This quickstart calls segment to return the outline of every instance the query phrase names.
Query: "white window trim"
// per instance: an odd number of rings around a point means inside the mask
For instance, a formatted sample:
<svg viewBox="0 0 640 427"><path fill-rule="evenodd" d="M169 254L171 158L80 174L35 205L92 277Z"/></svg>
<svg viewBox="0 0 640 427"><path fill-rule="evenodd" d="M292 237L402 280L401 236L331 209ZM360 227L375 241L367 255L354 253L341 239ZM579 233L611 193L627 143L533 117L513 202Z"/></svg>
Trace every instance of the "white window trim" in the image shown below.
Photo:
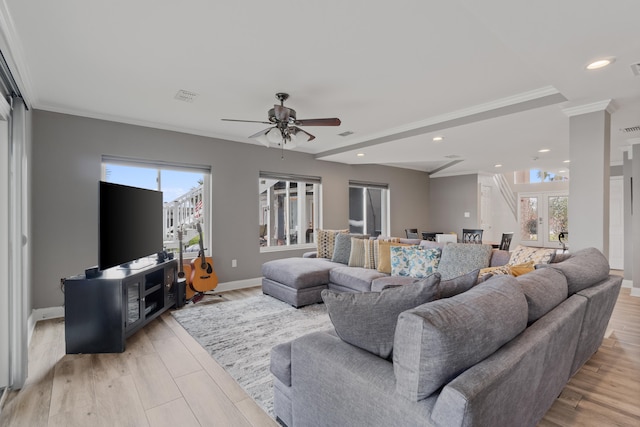
<svg viewBox="0 0 640 427"><path fill-rule="evenodd" d="M211 210L212 206L211 169L209 166L167 162L107 155L103 155L101 165L101 180L106 180L106 164L114 164L126 166L137 167L161 170L169 170L191 172L198 172L203 174L203 195L205 195L203 202L203 208L206 214L203 219L203 244L205 248L205 255L210 256L212 236L211 235ZM198 256L198 252L183 252L183 259L188 260L194 259ZM161 186L160 177L158 175L158 185Z"/></svg>

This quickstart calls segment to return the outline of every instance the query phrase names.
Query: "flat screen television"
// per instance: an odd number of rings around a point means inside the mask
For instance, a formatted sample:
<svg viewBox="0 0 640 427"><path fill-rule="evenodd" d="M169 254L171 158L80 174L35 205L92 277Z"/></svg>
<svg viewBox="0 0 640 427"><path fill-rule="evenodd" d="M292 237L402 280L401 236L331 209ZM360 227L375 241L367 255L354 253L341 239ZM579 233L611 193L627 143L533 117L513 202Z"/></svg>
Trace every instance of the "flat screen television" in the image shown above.
<svg viewBox="0 0 640 427"><path fill-rule="evenodd" d="M163 201L162 192L100 181L99 192L99 269L103 270L116 266L135 268L134 261L163 251Z"/></svg>

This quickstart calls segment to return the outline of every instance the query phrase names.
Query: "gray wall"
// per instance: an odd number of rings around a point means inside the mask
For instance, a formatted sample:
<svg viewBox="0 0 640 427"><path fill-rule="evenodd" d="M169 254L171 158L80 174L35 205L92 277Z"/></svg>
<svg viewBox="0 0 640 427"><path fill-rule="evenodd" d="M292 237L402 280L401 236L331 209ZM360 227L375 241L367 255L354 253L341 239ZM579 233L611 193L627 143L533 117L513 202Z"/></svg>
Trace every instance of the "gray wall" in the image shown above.
<svg viewBox="0 0 640 427"><path fill-rule="evenodd" d="M212 172L211 253L220 283L261 277L261 263L271 259L302 255L302 250L260 253L257 239L258 219L258 174L260 170L322 176L323 228L348 228L348 180L388 183L390 192L391 235L403 236L405 227L416 227L426 231L428 223L429 178L424 172L374 165L348 165L316 160L309 154L287 151L282 161L280 150L168 131L37 110L33 114L32 212L33 282L33 308L61 306L64 300L59 279L83 272L86 267L97 265L98 187L102 155L108 155L211 166ZM238 259L238 268L231 268L231 259ZM475 209L471 217L476 218Z"/></svg>
<svg viewBox="0 0 640 427"><path fill-rule="evenodd" d="M478 208L478 174L465 175L437 178L430 178L429 183L429 205L428 209L429 229L421 231L450 232L456 232L461 239L462 228L477 228L479 215ZM465 211L470 213L468 218L464 217Z"/></svg>

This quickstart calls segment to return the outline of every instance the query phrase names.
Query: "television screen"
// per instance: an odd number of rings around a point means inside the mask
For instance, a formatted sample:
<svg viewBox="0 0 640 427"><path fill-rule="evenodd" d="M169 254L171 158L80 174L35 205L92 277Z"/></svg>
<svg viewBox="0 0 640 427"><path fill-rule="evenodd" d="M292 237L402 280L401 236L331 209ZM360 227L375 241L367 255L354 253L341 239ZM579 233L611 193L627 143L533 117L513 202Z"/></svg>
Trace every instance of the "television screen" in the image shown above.
<svg viewBox="0 0 640 427"><path fill-rule="evenodd" d="M130 263L144 257L157 254L163 250L163 201L162 192L100 181L99 196L99 269L103 270L112 267Z"/></svg>

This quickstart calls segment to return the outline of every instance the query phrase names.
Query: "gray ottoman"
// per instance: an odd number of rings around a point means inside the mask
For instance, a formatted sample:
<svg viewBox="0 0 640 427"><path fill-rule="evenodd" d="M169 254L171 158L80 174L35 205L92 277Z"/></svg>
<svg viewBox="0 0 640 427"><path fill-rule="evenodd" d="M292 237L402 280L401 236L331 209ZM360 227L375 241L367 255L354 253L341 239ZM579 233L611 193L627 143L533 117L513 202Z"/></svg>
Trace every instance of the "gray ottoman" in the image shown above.
<svg viewBox="0 0 640 427"><path fill-rule="evenodd" d="M343 264L335 263L323 258L288 258L265 262L262 266L262 292L297 307L322 302L321 291L326 288L329 281L329 272L334 268L344 266Z"/></svg>

